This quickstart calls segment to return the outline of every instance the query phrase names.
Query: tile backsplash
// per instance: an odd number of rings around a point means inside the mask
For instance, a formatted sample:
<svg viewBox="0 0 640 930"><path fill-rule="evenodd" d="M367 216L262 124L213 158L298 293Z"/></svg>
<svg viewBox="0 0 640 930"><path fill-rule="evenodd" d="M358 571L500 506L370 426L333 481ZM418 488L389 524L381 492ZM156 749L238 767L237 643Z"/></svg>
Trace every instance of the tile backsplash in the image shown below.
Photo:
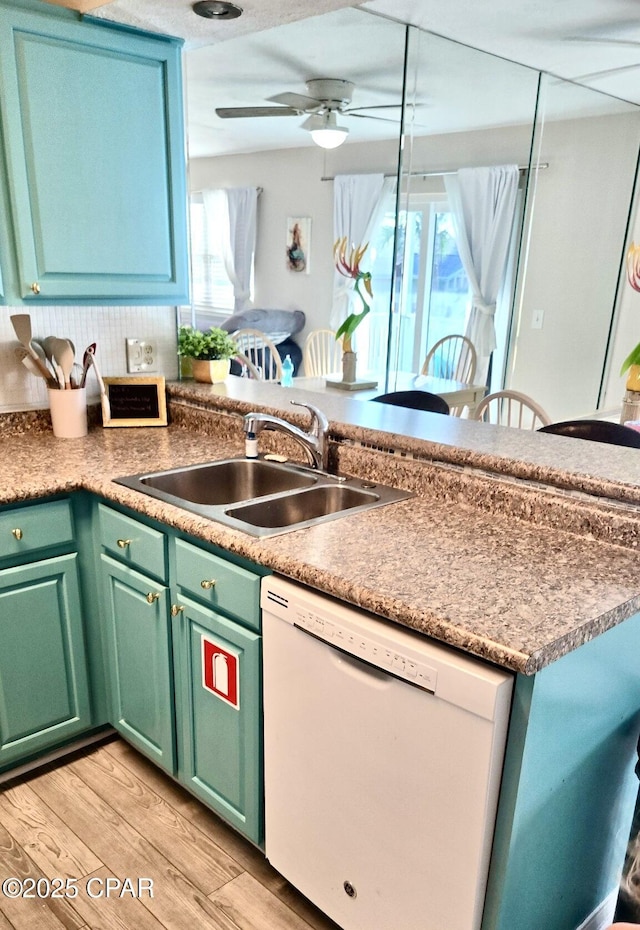
<svg viewBox="0 0 640 930"><path fill-rule="evenodd" d="M28 373L15 352L20 346L10 320L13 314L28 313L31 319L33 336L37 339L52 335L70 338L76 346L76 361L81 364L84 350L89 343L97 342L96 358L103 377L127 375L126 354L126 338L153 339L157 348L157 369L149 374L164 375L169 381L178 377L176 307L129 306L111 307L78 307L25 306L19 307L0 307L0 412L48 407L45 381ZM90 373L87 383L89 400L100 395L94 376Z"/></svg>

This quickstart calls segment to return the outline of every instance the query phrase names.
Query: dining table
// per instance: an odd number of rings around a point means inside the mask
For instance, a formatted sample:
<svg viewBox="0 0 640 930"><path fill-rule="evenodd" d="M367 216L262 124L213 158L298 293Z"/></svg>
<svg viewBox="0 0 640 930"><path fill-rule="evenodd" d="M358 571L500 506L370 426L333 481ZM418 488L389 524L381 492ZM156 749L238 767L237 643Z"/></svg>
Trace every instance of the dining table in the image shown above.
<svg viewBox="0 0 640 930"><path fill-rule="evenodd" d="M487 386L480 384L470 384L449 379L407 372L390 372L388 386L385 386L385 374L366 372L362 376L363 383L377 381L377 387L349 391L349 396L355 399L371 400L385 393L397 391L420 390L439 395L452 407L468 407L472 410L486 394ZM341 378L341 372L315 377L300 376L293 379L293 385L313 391L345 394L343 390L332 383Z"/></svg>

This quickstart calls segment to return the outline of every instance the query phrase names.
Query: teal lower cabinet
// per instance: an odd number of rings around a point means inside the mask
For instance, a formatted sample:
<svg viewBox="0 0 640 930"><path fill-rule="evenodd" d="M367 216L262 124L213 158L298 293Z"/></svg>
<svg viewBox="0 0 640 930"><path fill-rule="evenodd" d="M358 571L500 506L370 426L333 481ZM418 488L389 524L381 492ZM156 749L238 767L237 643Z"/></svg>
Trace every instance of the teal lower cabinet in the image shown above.
<svg viewBox="0 0 640 930"><path fill-rule="evenodd" d="M101 559L105 590L105 608L110 669L112 724L129 741L170 773L175 773L175 750L173 704L173 680L170 641L168 588L103 554Z"/></svg>
<svg viewBox="0 0 640 930"><path fill-rule="evenodd" d="M38 754L83 733L92 725L76 552L23 565L17 565L0 570L0 768ZM22 522L16 510L10 517L15 529ZM36 512L36 507L25 510L29 517Z"/></svg>
<svg viewBox="0 0 640 930"><path fill-rule="evenodd" d="M176 702L180 765L180 778L195 795L224 817L231 825L258 843L262 840L263 802L261 736L261 637L220 614L182 597L174 624L174 652L179 683Z"/></svg>
<svg viewBox="0 0 640 930"><path fill-rule="evenodd" d="M259 601L260 579L267 571L206 544L187 539L170 528L100 503L97 508L101 552L99 562L102 577L103 609L108 630L106 651L110 689L111 724L133 745L174 776L196 796L257 845L263 838L262 710L260 610Z"/></svg>

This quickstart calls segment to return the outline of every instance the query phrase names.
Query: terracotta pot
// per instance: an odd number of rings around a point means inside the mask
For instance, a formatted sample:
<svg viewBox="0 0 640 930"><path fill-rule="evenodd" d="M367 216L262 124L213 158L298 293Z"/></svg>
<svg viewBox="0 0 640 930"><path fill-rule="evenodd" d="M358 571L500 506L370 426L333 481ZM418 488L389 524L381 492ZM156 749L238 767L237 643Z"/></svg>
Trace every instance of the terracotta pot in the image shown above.
<svg viewBox="0 0 640 930"><path fill-rule="evenodd" d="M202 383L220 383L225 381L230 371L230 359L205 360L197 359L193 359L192 363L193 379Z"/></svg>

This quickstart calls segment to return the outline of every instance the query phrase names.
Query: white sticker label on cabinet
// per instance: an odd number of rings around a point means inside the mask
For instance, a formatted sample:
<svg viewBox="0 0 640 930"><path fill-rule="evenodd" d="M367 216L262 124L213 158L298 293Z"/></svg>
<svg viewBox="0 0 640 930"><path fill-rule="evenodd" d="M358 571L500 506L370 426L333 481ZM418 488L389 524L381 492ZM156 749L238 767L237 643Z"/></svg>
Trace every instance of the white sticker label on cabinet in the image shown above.
<svg viewBox="0 0 640 930"><path fill-rule="evenodd" d="M235 708L239 709L240 692L239 687L239 656L226 650L213 640L203 635L202 640L202 682L204 688Z"/></svg>

